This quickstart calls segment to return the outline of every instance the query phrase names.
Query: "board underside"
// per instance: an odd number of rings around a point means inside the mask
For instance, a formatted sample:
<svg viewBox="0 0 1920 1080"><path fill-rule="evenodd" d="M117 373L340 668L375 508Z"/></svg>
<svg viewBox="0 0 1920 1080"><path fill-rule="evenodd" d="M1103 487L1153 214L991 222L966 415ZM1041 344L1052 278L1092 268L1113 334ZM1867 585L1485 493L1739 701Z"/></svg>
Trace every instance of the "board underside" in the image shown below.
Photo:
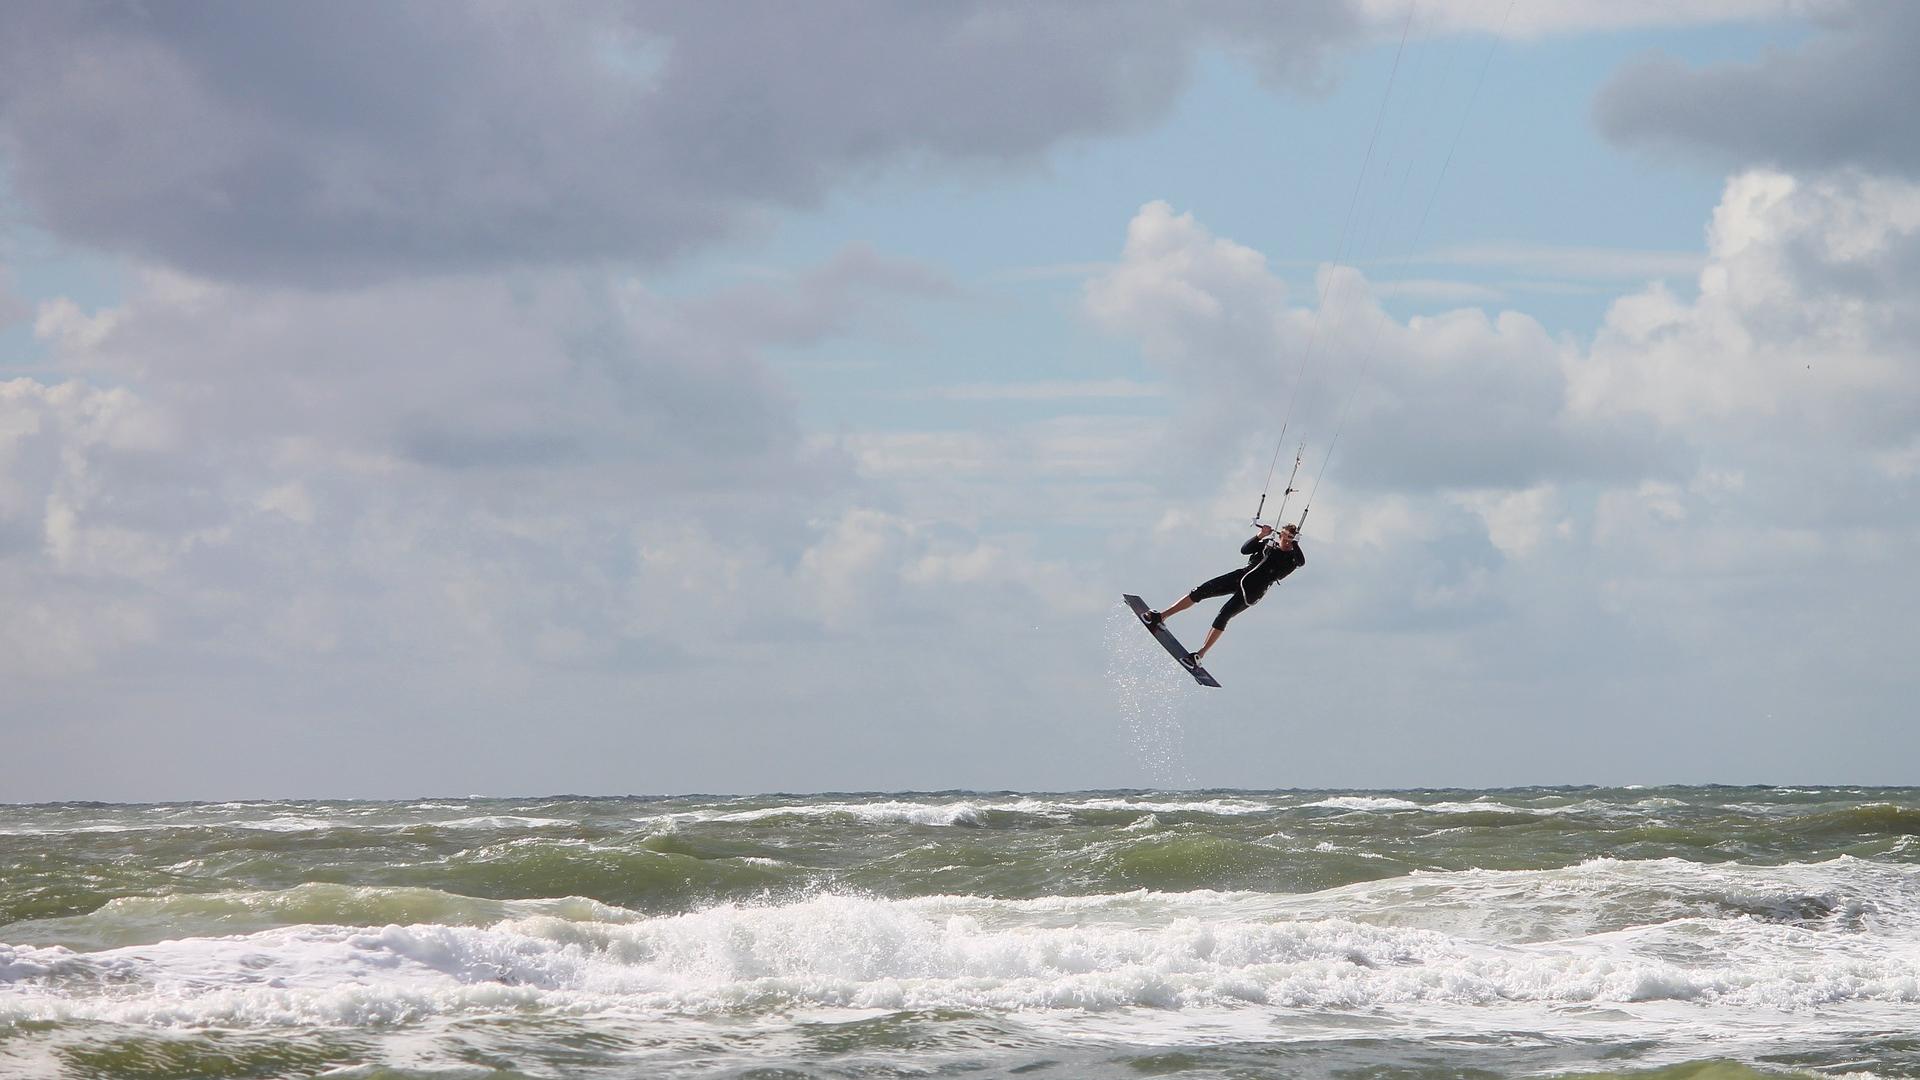
<svg viewBox="0 0 1920 1080"><path fill-rule="evenodd" d="M1222 685L1205 669L1197 664L1188 665L1187 661L1190 651L1163 625L1148 625L1144 619L1150 610L1141 598L1132 594L1123 594L1123 599L1133 611L1142 624L1181 666L1183 670L1188 671L1200 685L1217 688Z"/></svg>

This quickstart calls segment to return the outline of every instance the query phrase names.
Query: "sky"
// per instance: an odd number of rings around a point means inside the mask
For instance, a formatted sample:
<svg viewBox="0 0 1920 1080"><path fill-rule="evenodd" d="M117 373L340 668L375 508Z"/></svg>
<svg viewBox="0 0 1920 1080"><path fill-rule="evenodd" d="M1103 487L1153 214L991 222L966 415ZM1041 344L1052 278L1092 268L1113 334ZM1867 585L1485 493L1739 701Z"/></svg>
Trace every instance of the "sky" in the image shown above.
<svg viewBox="0 0 1920 1080"><path fill-rule="evenodd" d="M388 4L14 4L0 7L0 801L884 790L1915 782L1920 536L1920 128L1920 8L1887 0L1327 0L1303 3ZM1201 691L1120 618L1121 591L1160 606L1233 565L1276 458L1268 520L1298 450L1308 563L1238 621L1207 660L1226 688ZM1170 624L1197 641L1211 604Z"/></svg>

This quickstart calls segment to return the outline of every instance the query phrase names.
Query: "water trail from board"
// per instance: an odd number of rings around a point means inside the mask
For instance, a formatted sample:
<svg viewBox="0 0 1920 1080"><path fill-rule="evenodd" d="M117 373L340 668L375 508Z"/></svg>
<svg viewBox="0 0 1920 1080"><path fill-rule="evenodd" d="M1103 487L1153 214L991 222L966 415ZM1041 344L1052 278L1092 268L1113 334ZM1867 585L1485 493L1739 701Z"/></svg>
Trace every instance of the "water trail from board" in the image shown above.
<svg viewBox="0 0 1920 1080"><path fill-rule="evenodd" d="M1122 603L1107 620L1108 679L1135 758L1155 785L1191 786L1194 782L1186 761L1183 726L1180 719L1181 705L1197 688L1190 677L1144 629L1133 612Z"/></svg>

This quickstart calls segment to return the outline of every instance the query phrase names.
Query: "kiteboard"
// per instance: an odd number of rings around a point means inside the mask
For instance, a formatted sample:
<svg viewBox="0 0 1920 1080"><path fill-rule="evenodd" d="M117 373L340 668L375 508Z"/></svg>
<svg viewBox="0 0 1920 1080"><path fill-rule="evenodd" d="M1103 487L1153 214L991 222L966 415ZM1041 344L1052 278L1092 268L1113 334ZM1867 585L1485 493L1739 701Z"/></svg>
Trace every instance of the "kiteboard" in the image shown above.
<svg viewBox="0 0 1920 1080"><path fill-rule="evenodd" d="M1222 685L1201 666L1193 660L1192 655L1166 627L1163 622L1157 623L1149 622L1147 616L1151 611L1140 597L1132 594L1123 594L1123 599L1153 636L1195 679L1200 685L1217 688Z"/></svg>

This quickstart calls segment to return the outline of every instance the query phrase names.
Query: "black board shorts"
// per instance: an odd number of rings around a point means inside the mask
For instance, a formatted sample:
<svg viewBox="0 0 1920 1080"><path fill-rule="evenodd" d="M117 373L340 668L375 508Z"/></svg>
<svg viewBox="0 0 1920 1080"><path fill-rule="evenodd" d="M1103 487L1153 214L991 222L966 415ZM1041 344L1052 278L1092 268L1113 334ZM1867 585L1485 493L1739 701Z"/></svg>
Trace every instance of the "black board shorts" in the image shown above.
<svg viewBox="0 0 1920 1080"><path fill-rule="evenodd" d="M1257 595L1250 600L1244 595L1239 583L1248 570L1243 568L1231 571L1210 579L1190 591L1189 597L1196 601L1222 596L1232 597L1221 608L1211 624L1215 629L1224 630L1229 621L1259 600Z"/></svg>

